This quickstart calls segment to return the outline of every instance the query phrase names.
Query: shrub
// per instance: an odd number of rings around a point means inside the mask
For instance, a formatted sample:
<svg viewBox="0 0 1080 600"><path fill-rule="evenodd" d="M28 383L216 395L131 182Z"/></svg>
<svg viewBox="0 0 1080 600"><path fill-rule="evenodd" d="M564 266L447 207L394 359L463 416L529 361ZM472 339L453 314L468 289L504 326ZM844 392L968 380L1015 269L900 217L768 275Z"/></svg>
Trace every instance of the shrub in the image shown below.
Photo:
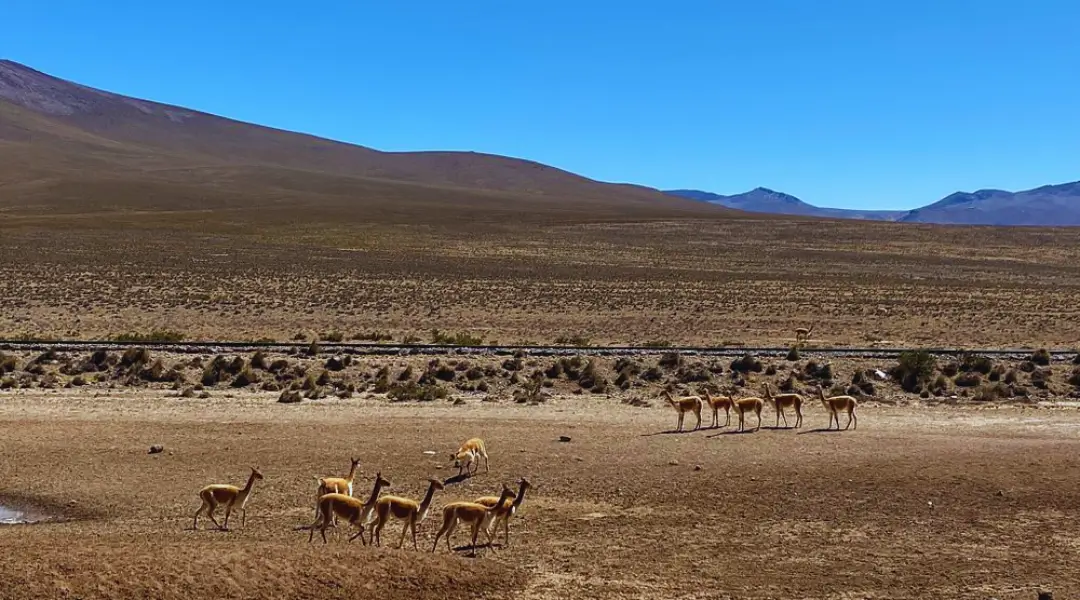
<svg viewBox="0 0 1080 600"><path fill-rule="evenodd" d="M327 360L324 366L328 371L339 372L345 369L351 362L351 357L347 355L343 357L334 356Z"/></svg>
<svg viewBox="0 0 1080 600"><path fill-rule="evenodd" d="M149 366L139 371L139 377L145 381L160 382L172 380L175 376L175 373L171 373L167 371L161 359L157 359Z"/></svg>
<svg viewBox="0 0 1080 600"><path fill-rule="evenodd" d="M508 371L514 372L522 370L523 364L522 358L517 357L505 359L502 364L502 368Z"/></svg>
<svg viewBox="0 0 1080 600"><path fill-rule="evenodd" d="M1033 386L1040 389L1047 389L1051 374L1050 369L1039 368L1031 374L1031 381Z"/></svg>
<svg viewBox="0 0 1080 600"><path fill-rule="evenodd" d="M811 378L820 380L823 382L831 382L833 378L833 375L831 363L820 364L813 360L810 360L804 368L805 374Z"/></svg>
<svg viewBox="0 0 1080 600"><path fill-rule="evenodd" d="M961 370L960 366L956 361L951 361L946 363L941 368L941 373L948 377L953 377L957 375Z"/></svg>
<svg viewBox="0 0 1080 600"><path fill-rule="evenodd" d="M1047 349L1038 349L1027 359L1039 366L1048 366L1051 362L1051 356Z"/></svg>
<svg viewBox="0 0 1080 600"><path fill-rule="evenodd" d="M407 345L415 345L421 343L421 338L413 334L408 334L402 337L402 344Z"/></svg>
<svg viewBox="0 0 1080 600"><path fill-rule="evenodd" d="M852 385L858 388L864 394L870 396L875 395L876 391L875 387L870 377L867 376L865 371L859 370L861 371L856 371L852 378Z"/></svg>
<svg viewBox="0 0 1080 600"><path fill-rule="evenodd" d="M285 390L279 395L278 402L281 403L300 403L302 400L302 395L298 391L292 390Z"/></svg>
<svg viewBox="0 0 1080 600"><path fill-rule="evenodd" d="M122 367L136 367L150 362L151 356L149 350L142 348L130 348L123 353L120 363Z"/></svg>
<svg viewBox="0 0 1080 600"><path fill-rule="evenodd" d="M393 402L416 401L428 402L440 399L444 399L448 397L448 391L443 387L437 384L421 384L412 381L395 383L387 393L388 398Z"/></svg>
<svg viewBox="0 0 1080 600"><path fill-rule="evenodd" d="M273 373L280 373L288 369L290 365L288 359L278 359L270 363L268 370Z"/></svg>
<svg viewBox="0 0 1080 600"><path fill-rule="evenodd" d="M473 366L475 367L470 368L465 372L465 376L467 380L472 381L476 381L481 379L485 376L484 372L481 368Z"/></svg>
<svg viewBox="0 0 1080 600"><path fill-rule="evenodd" d="M268 364L266 355L261 351L257 351L253 356L250 362L250 365L253 369L266 370L268 369Z"/></svg>
<svg viewBox="0 0 1080 600"><path fill-rule="evenodd" d="M642 345L647 348L668 348L673 345L670 341L666 340L651 340L646 342Z"/></svg>
<svg viewBox="0 0 1080 600"><path fill-rule="evenodd" d="M1071 375L1068 379L1067 382L1073 386L1080 387L1080 365L1072 371Z"/></svg>
<svg viewBox="0 0 1080 600"><path fill-rule="evenodd" d="M1078 352L1074 357L1072 363L1075 365L1080 365L1080 352Z"/></svg>
<svg viewBox="0 0 1080 600"><path fill-rule="evenodd" d="M1027 360L1020 363L1019 369L1024 372L1031 373L1035 371L1037 367L1033 360Z"/></svg>
<svg viewBox="0 0 1080 600"><path fill-rule="evenodd" d="M960 374L954 379L954 383L959 387L966 387L964 388L976 387L982 383L982 375L976 372L965 372Z"/></svg>
<svg viewBox="0 0 1080 600"><path fill-rule="evenodd" d="M639 376L642 372L642 365L632 358L628 358L624 356L615 361L615 372L620 373L626 373L627 377Z"/></svg>
<svg viewBox="0 0 1080 600"><path fill-rule="evenodd" d="M1018 379L1018 375L1016 370L1010 369L1005 374L1003 379L1004 383L1011 385L1017 383Z"/></svg>
<svg viewBox="0 0 1080 600"><path fill-rule="evenodd" d="M891 370L890 374L901 386L906 392L918 393L936 370L936 360L930 353L923 350L901 352L898 364Z"/></svg>
<svg viewBox="0 0 1080 600"><path fill-rule="evenodd" d="M306 355L313 357L318 355L321 351L321 347L317 340L313 340L309 345L306 351Z"/></svg>
<svg viewBox="0 0 1080 600"><path fill-rule="evenodd" d="M390 341L394 338L389 333L377 331L370 332L357 332L352 335L353 340L361 341L376 342Z"/></svg>
<svg viewBox="0 0 1080 600"><path fill-rule="evenodd" d="M664 378L663 372L657 367L653 366L645 370L640 376L647 381L651 382L655 382L660 381Z"/></svg>
<svg viewBox="0 0 1080 600"><path fill-rule="evenodd" d="M376 374L376 381L374 385L373 392L377 394L387 393L390 389L391 385L390 380L390 371L389 367L384 365Z"/></svg>
<svg viewBox="0 0 1080 600"><path fill-rule="evenodd" d="M989 358L985 356L965 352L960 355L960 369L966 372L977 372L985 375L990 373L994 367L993 361Z"/></svg>
<svg viewBox="0 0 1080 600"><path fill-rule="evenodd" d="M432 329L431 333L432 343L435 344L459 346L480 346L483 342L483 338L462 332L454 334L450 334L437 329Z"/></svg>
<svg viewBox="0 0 1080 600"><path fill-rule="evenodd" d="M765 374L769 376L773 376L777 374L777 369L775 365L771 364L767 366L765 370Z"/></svg>
<svg viewBox="0 0 1080 600"><path fill-rule="evenodd" d="M667 352L662 355L658 362L659 366L666 368L675 368L681 366L683 361L682 355L676 352Z"/></svg>
<svg viewBox="0 0 1080 600"><path fill-rule="evenodd" d="M1004 376L1006 372L1006 367L998 363L989 374L989 381L996 382L1001 380L1002 376Z"/></svg>
<svg viewBox="0 0 1080 600"><path fill-rule="evenodd" d="M943 374L939 374L930 387L932 393L937 396L945 395L948 392L950 379Z"/></svg>
<svg viewBox="0 0 1080 600"><path fill-rule="evenodd" d="M241 388L258 383L259 379L258 377L251 368L244 368L235 378L231 384L232 387L237 388Z"/></svg>
<svg viewBox="0 0 1080 600"><path fill-rule="evenodd" d="M339 343L343 341L345 336L342 332L338 331L330 331L322 334L321 338L328 342L335 343Z"/></svg>
<svg viewBox="0 0 1080 600"><path fill-rule="evenodd" d="M17 365L17 360L15 356L6 354L0 351L0 374L15 372Z"/></svg>
<svg viewBox="0 0 1080 600"><path fill-rule="evenodd" d="M564 345L580 347L585 347L590 345L590 339L584 335L578 334L573 335L561 335L555 339L554 344L559 345Z"/></svg>
<svg viewBox="0 0 1080 600"><path fill-rule="evenodd" d="M1012 396L1012 390L1007 386L1001 383L997 383L992 385L984 385L979 388L973 396L973 400L983 402L988 402L1010 397Z"/></svg>
<svg viewBox="0 0 1080 600"><path fill-rule="evenodd" d="M800 360L801 356L798 350L798 348L793 346L789 351L785 359L790 362L794 362Z"/></svg>
<svg viewBox="0 0 1080 600"><path fill-rule="evenodd" d="M750 354L746 354L741 357L732 361L730 366L731 370L740 373L759 372L763 372L763 366L760 360Z"/></svg>
<svg viewBox="0 0 1080 600"><path fill-rule="evenodd" d="M439 365L432 373L434 378L439 380L448 382L453 381L456 376L456 372L452 367L445 365Z"/></svg>
<svg viewBox="0 0 1080 600"><path fill-rule="evenodd" d="M114 340L118 342L156 342L160 343L179 342L185 338L184 334L180 332L171 330L153 330L146 333L133 332L123 333L114 336Z"/></svg>
<svg viewBox="0 0 1080 600"><path fill-rule="evenodd" d="M405 381L412 380L415 374L414 369L412 365L407 365L398 376L397 379L399 381Z"/></svg>

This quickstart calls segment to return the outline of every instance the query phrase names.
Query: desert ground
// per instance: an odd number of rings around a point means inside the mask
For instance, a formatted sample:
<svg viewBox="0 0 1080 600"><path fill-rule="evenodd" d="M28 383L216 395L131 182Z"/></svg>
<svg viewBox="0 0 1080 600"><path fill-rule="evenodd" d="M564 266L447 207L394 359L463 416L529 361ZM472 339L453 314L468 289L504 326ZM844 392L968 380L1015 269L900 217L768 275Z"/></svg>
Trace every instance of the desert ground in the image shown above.
<svg viewBox="0 0 1080 600"><path fill-rule="evenodd" d="M578 340L593 344L784 345L794 342L794 328L814 325L813 344L825 346L1075 348L1080 342L1080 310L1073 300L1080 289L1080 244L1076 230L965 228L747 217L707 220L546 222L534 215L518 227L481 220L466 224L457 213L427 217L426 224L445 218L450 225L367 224L270 211L215 215L197 212L5 216L0 227L0 339L105 339L128 333L170 329L190 340L245 340L327 337L431 340L431 329L467 333L492 343L517 344Z"/></svg>
<svg viewBox="0 0 1080 600"><path fill-rule="evenodd" d="M0 500L44 521L0 528L0 598L496 598L1031 598L1043 587L1066 599L1080 593L1080 573L1071 567L1080 557L1074 477L1080 458L1080 412L1066 405L950 407L868 405L860 408L858 429L826 432L822 406L807 406L804 427L735 434L730 427L671 434L676 414L666 406L631 406L598 396L557 395L539 406L509 402L395 403L361 397L282 405L272 393L243 391L202 399L179 398L163 390L120 388L108 391L22 390L0 395ZM395 548L399 526L388 525L381 549L344 541L344 532L331 530L330 543L308 543L316 476L344 474L350 455L361 458L356 495L367 494L377 470L393 483L390 492L420 498L427 477L450 478L457 474L445 457L470 435L487 439L492 469L446 486L432 505L489 494L526 476L534 483L511 527L510 546L480 547L478 559L467 557L467 534L455 533L453 555L442 546L430 553L438 512L421 527L421 552ZM230 531L190 530L199 487L214 482L242 484L252 464L262 469L243 529L233 520ZM165 452L148 454L152 444L163 444Z"/></svg>

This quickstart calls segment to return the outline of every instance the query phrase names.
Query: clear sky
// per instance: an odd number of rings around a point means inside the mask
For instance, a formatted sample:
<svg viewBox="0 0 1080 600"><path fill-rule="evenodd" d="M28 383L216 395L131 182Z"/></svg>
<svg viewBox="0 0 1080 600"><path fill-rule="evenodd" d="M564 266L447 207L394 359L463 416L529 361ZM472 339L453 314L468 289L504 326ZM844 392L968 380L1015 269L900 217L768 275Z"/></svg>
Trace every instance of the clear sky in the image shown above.
<svg viewBox="0 0 1080 600"><path fill-rule="evenodd" d="M601 180L639 183L660 188L694 188L729 194L764 185L824 206L901 209L930 203L954 191L993 187L1016 190L1080 179L1080 2L1073 0L681 0L662 1L554 0L527 2L513 0L298 2L230 0L159 3L143 1L6 0L0 10L0 56L94 87L388 150L448 149L481 151L533 159Z"/></svg>

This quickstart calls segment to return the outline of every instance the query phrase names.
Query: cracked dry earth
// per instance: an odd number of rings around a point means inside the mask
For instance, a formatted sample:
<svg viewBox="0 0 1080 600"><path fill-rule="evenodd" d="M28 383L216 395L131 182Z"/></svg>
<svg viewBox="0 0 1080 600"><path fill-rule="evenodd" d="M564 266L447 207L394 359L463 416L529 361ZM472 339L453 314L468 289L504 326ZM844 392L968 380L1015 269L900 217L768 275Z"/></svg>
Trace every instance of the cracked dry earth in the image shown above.
<svg viewBox="0 0 1080 600"><path fill-rule="evenodd" d="M672 434L676 414L662 407L634 408L598 398L561 397L539 407L496 403L404 405L357 399L281 406L266 394L242 394L230 399L186 400L142 390L97 397L76 391L0 393L0 503L61 519L0 528L0 598L522 598L1032 598L1041 586L1064 598L1080 595L1078 499L1080 411L1073 409L863 407L857 431L822 432L827 418L819 404L808 407L803 429L733 434L731 428ZM377 470L392 482L391 493L420 498L428 476L454 476L444 457L470 435L487 439L492 471L449 485L435 497L435 510L421 529L422 552L347 544L338 530L327 545L307 542L317 475L342 475L351 454L362 459L356 495L366 495ZM523 476L536 483L511 529L510 547L481 548L477 560L466 557L467 535L458 529L453 556L442 546L430 554L439 505L492 493ZM247 527L227 532L189 530L200 486L213 482L242 483L254 463L266 474L250 503ZM383 540L396 544L399 526L390 525ZM151 444L164 444L165 453L147 454Z"/></svg>

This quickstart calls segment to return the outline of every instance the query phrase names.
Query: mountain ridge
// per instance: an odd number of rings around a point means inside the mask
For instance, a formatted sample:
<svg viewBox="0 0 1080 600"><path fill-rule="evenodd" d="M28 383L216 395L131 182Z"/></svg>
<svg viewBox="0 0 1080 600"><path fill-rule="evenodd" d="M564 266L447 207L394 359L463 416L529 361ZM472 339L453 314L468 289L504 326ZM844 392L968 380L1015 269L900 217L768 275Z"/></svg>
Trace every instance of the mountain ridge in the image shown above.
<svg viewBox="0 0 1080 600"><path fill-rule="evenodd" d="M751 212L778 214L794 214L826 218L838 218L955 225L1036 226L1080 226L1080 181L1057 184L1051 184L1016 192L994 189L980 189L973 192L958 191L930 204L908 211L881 211L826 208L814 206L794 196L760 187L745 193L727 196L693 189L666 190L666 193L698 201Z"/></svg>
<svg viewBox="0 0 1080 600"><path fill-rule="evenodd" d="M77 208L78 194L49 198L45 188L58 182L108 181L108 187L154 188L181 206L202 202L160 191L170 185L193 186L211 195L221 192L203 171L188 171L186 180L178 181L185 169L259 168L284 169L276 184L245 180L246 190L230 190L225 194L291 196L300 204L329 194L340 211L346 210L346 198L351 197L354 212L393 200L394 206L378 214L404 215L422 204L426 209L414 217L430 218L428 196L445 189L461 201L492 207L496 195L504 198L499 208L559 219L564 215L610 219L623 212L632 219L636 215L702 216L734 214L721 207L708 207L640 185L602 182L534 161L478 152L427 151L419 152L384 152L365 146L244 122L187 108L127 96L69 81L8 60L0 60L0 193L0 205L42 201ZM85 205L108 206L109 198L89 198ZM33 180L38 194L17 196Z"/></svg>

